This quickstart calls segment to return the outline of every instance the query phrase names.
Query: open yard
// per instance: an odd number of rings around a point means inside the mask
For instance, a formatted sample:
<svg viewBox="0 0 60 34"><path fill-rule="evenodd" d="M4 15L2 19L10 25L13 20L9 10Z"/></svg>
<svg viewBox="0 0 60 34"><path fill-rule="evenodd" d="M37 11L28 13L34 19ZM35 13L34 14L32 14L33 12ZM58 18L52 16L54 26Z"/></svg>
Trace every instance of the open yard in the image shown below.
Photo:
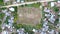
<svg viewBox="0 0 60 34"><path fill-rule="evenodd" d="M18 23L22 24L26 24L33 25L39 24L42 16L41 13L40 8L30 7L18 7L18 13L17 11L18 15L18 19L19 18L17 23L20 24Z"/></svg>

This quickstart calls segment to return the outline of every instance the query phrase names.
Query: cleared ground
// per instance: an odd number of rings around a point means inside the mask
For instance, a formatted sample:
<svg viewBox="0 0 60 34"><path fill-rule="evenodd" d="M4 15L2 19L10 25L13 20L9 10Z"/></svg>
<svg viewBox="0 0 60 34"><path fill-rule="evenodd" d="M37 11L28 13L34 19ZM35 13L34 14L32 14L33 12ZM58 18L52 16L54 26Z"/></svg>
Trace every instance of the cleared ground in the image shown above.
<svg viewBox="0 0 60 34"><path fill-rule="evenodd" d="M40 23L40 20L42 16L41 17L41 12L39 8L29 7L18 7L18 13L17 11L18 15L18 24L21 23L19 24L24 24L35 25Z"/></svg>

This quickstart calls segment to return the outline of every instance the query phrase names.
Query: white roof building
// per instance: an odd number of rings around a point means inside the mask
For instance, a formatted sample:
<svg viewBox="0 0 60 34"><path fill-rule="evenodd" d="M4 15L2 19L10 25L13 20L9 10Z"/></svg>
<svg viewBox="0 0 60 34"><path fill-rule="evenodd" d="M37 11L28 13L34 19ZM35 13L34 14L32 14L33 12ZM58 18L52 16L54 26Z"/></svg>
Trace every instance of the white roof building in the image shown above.
<svg viewBox="0 0 60 34"><path fill-rule="evenodd" d="M22 0L16 0L16 2L20 2Z"/></svg>
<svg viewBox="0 0 60 34"><path fill-rule="evenodd" d="M52 15L48 20L52 23L54 23L55 19L54 16L56 15Z"/></svg>
<svg viewBox="0 0 60 34"><path fill-rule="evenodd" d="M13 12L14 11L16 10L12 7L8 9Z"/></svg>
<svg viewBox="0 0 60 34"><path fill-rule="evenodd" d="M60 1L56 1L59 3L60 3Z"/></svg>
<svg viewBox="0 0 60 34"><path fill-rule="evenodd" d="M55 2L51 2L51 7L54 7L55 4L53 3Z"/></svg>
<svg viewBox="0 0 60 34"><path fill-rule="evenodd" d="M52 15L48 14L45 14L46 17L50 17Z"/></svg>
<svg viewBox="0 0 60 34"><path fill-rule="evenodd" d="M36 29L31 30L34 32L37 32Z"/></svg>

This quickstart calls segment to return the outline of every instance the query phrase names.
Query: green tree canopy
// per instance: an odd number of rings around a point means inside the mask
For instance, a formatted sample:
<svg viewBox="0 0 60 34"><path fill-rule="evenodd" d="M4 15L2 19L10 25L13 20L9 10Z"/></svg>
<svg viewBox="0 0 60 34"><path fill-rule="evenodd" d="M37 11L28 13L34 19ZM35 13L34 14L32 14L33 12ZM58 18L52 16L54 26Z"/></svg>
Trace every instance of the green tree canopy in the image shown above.
<svg viewBox="0 0 60 34"><path fill-rule="evenodd" d="M55 6L54 5L53 10L56 12L60 11L59 10L59 8Z"/></svg>

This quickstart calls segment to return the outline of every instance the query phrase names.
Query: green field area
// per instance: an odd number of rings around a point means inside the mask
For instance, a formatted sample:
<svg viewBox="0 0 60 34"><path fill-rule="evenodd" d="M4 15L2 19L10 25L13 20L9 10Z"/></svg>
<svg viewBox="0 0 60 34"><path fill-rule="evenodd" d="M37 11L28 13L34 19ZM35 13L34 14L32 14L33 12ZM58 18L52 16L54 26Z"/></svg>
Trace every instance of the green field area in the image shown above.
<svg viewBox="0 0 60 34"><path fill-rule="evenodd" d="M19 7L32 7L39 8L41 4L42 3L34 3L32 4L28 4L22 5Z"/></svg>

